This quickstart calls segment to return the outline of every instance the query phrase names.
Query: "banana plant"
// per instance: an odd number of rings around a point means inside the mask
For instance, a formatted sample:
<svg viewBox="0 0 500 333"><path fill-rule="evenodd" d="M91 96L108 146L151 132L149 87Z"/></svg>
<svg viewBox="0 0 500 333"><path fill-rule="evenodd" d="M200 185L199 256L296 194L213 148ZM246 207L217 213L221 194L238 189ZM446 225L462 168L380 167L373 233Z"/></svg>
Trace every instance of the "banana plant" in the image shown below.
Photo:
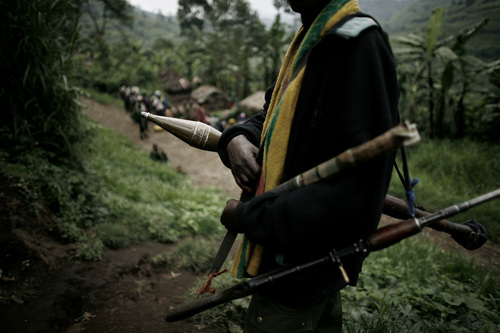
<svg viewBox="0 0 500 333"><path fill-rule="evenodd" d="M443 8L438 8L432 11L424 38L414 34L392 38L395 43L403 46L395 50L395 56L401 64L416 63L417 67L412 78L412 85L422 84L427 93L429 134L431 138L435 136L441 137L445 136L445 115L448 96L451 88L456 82L455 74L459 73L461 77L460 93L454 113L455 126L457 130L457 136L463 137L465 130L465 112L464 97L475 77L468 68L473 68L474 73L481 70L480 61L474 57L466 55L465 44L489 22L487 18L443 39L438 40L442 20Z"/></svg>
<svg viewBox="0 0 500 333"><path fill-rule="evenodd" d="M429 117L428 116L429 134L431 138L434 136L434 110L435 108L433 66L434 61L437 55L440 50L436 47L437 40L441 26L443 9L437 8L431 12L431 16L424 37L419 36L415 34L410 34L407 36L400 36L393 38L393 41L403 46L395 50L395 55L398 60L403 63L418 63L412 82L416 83L423 79L426 83Z"/></svg>

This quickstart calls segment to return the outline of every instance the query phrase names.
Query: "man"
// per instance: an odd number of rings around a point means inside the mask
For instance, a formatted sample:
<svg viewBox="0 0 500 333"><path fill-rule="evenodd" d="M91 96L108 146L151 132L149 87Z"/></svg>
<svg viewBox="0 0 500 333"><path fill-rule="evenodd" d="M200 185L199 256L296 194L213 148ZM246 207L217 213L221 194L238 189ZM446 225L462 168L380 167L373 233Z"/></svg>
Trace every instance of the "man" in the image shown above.
<svg viewBox="0 0 500 333"><path fill-rule="evenodd" d="M153 111L156 115L165 116L166 110L161 93L159 90L156 90L151 98L150 97L152 109Z"/></svg>
<svg viewBox="0 0 500 333"><path fill-rule="evenodd" d="M352 169L340 177L320 182L281 195L269 194L269 190L283 182L335 156L349 148L357 146L396 126L398 122L398 88L394 60L387 37L373 19L361 13L356 0L332 0L300 1L288 0L292 9L301 14L303 26L299 29L285 57L277 81L266 93L264 110L243 124L230 127L223 132L218 148L222 161L230 168L237 183L245 192L256 191L256 197L245 203L229 199L220 220L228 230L245 234L231 273L240 277L261 274L285 265L301 263L322 257L333 249L342 249L376 230L392 172L393 153ZM245 332L341 332L341 304L339 290L347 285L338 268L332 265L274 286L252 297L245 325ZM342 262L351 284L355 284L365 256L360 254Z"/></svg>

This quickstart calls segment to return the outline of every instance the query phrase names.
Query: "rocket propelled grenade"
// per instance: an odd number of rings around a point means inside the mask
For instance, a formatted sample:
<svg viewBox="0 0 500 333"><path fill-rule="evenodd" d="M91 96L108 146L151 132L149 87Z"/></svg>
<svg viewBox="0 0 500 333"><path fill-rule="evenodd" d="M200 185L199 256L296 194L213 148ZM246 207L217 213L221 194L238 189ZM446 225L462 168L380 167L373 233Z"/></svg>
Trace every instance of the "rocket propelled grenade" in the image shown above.
<svg viewBox="0 0 500 333"><path fill-rule="evenodd" d="M147 120L151 121L178 138L191 146L202 150L211 151L216 151L217 143L221 134L221 132L210 126L199 121L195 121L155 115L148 112L142 111L140 116Z"/></svg>

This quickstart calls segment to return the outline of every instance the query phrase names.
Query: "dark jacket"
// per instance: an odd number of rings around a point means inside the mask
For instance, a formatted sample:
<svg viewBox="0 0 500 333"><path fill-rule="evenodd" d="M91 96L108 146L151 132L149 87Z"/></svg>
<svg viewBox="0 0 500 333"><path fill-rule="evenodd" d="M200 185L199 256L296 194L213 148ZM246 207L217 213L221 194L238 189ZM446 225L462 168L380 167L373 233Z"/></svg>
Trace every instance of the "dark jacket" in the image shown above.
<svg viewBox="0 0 500 333"><path fill-rule="evenodd" d="M398 88L394 58L386 35L378 26L366 29L356 38L347 38L332 31L319 42L310 53L293 121L283 175L283 182L339 154L349 148L358 146L399 124L398 107ZM276 257L284 256L286 263L298 263L322 257L333 249L339 250L372 233L377 227L391 176L394 154L388 155L355 168L335 178L280 195L265 193L238 207L236 211L240 225L245 234L252 242L264 245L265 251L260 273L279 267ZM299 307L313 304L346 285L336 267L333 265L311 275L272 287L267 293ZM224 163L229 166L226 147L230 139L239 134L245 134L251 142L259 146L261 131L272 90L267 90L264 110L241 125L231 127L224 131L219 142L219 153ZM353 284L357 281L364 255L359 255L345 261L344 265Z"/></svg>

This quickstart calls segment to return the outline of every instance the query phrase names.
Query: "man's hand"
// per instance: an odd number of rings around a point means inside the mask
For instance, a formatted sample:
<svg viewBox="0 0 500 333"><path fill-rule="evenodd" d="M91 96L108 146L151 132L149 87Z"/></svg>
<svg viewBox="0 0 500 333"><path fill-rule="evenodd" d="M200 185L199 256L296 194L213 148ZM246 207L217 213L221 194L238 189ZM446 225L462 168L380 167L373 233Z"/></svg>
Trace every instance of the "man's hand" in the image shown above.
<svg viewBox="0 0 500 333"><path fill-rule="evenodd" d="M246 137L245 135L238 135L231 140L227 146L231 169L234 178L239 187L243 190L249 192L253 190L259 177L260 167L257 162L256 158L258 151L258 147L254 146Z"/></svg>
<svg viewBox="0 0 500 333"><path fill-rule="evenodd" d="M237 219L235 215L235 210L237 206L242 203L240 201L233 199L231 199L227 201L226 206L221 216L221 223L225 226L227 230L234 232L239 233L241 232Z"/></svg>

